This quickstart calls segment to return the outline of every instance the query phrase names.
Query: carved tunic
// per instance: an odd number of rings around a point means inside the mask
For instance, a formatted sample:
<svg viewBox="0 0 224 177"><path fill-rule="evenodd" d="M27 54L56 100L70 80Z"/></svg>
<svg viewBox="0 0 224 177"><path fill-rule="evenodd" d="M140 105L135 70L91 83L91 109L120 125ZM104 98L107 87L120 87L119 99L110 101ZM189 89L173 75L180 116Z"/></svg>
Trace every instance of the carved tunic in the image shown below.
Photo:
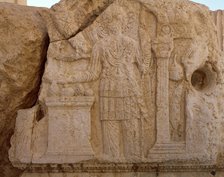
<svg viewBox="0 0 224 177"><path fill-rule="evenodd" d="M141 86L142 84L141 73L147 66L147 61L145 64L140 54L140 50L137 42L129 37L120 34L115 36L110 36L101 40L97 42L93 48L92 55L90 62L89 67L86 71L73 76L73 80L76 82L87 82L95 80L100 76L100 84L101 120L121 120L130 119L130 116L137 118L139 118L141 114L146 115L147 111L143 99L143 95Z"/></svg>
<svg viewBox="0 0 224 177"><path fill-rule="evenodd" d="M102 122L102 126L104 147L104 153L115 158L126 157L132 157L134 156L139 158L141 153L140 146L141 137L140 136L140 118L148 118L147 109L143 97L141 72L142 74L147 64L145 64L140 55L140 51L139 46L136 41L126 36L119 34L121 35L111 36L107 37L96 43L93 49L89 67L87 70L76 75L74 79L77 82L88 82L97 79L100 75L100 86L99 90L100 102L100 118Z"/></svg>
<svg viewBox="0 0 224 177"><path fill-rule="evenodd" d="M140 118L141 114L140 111L142 106L141 103L143 103L141 84L141 78L140 71L143 67L143 62L140 56L140 51L136 42L132 39L128 37L121 35L109 37L98 42L93 49L93 56L92 61L90 67L90 71L96 71L92 75L97 75L101 70L100 85L100 96L101 120L126 120L132 118Z"/></svg>

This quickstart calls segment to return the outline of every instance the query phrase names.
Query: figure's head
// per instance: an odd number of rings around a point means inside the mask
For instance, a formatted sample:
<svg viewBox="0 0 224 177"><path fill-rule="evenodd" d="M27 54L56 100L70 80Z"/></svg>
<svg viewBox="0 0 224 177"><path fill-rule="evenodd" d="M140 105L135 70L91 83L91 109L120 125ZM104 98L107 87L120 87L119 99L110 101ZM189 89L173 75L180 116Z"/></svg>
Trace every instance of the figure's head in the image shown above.
<svg viewBox="0 0 224 177"><path fill-rule="evenodd" d="M110 35L116 35L122 33L122 30L127 23L126 21L127 19L127 15L123 8L117 5L114 5L114 8L111 8L102 15L99 21L100 25L99 26L99 33L101 37L104 37Z"/></svg>

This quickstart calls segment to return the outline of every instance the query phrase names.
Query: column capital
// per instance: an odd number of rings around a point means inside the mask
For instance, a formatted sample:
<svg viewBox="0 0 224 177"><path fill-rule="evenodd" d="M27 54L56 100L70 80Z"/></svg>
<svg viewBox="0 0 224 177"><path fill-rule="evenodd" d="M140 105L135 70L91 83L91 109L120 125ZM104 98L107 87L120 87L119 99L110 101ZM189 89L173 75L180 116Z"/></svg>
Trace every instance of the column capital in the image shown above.
<svg viewBox="0 0 224 177"><path fill-rule="evenodd" d="M160 37L155 40L152 45L152 48L155 53L155 54L158 60L159 59L169 59L172 51L173 51L174 46L173 45L173 38L165 36L166 37Z"/></svg>

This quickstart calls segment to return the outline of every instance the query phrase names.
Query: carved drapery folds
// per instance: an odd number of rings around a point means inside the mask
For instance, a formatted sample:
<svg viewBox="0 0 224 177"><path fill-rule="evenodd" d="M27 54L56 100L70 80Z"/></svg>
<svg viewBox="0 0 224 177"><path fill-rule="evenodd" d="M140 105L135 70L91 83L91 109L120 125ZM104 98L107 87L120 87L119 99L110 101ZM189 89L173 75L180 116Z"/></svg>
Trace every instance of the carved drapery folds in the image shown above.
<svg viewBox="0 0 224 177"><path fill-rule="evenodd" d="M217 78L212 56L215 56L215 50L216 44L207 41L211 38L215 39L213 32L206 31L206 25L212 25L200 22L210 20L196 7L183 9L184 5L191 2L178 1L175 7L170 7L168 3L157 1L123 0L115 1L100 14L91 24L69 39L57 40L52 39L48 51L48 59L39 96L39 101L34 108L20 111L17 118L16 131L12 139L12 147L10 151L10 159L16 166L34 164L70 164L79 162L86 163L90 161L129 163L156 162L173 161L177 160L203 163L205 160L212 163L215 159L218 147L218 138L214 139L217 129L216 125L219 121L216 102L207 96L216 89L216 84L209 82ZM50 36L60 36L53 18L45 13L43 16L48 24ZM201 147L196 146L197 141L201 141ZM214 131L202 130L203 126ZM19 141L25 136L24 145ZM201 110L202 107L208 108L208 112ZM211 144L206 138L213 139ZM25 151L30 152L24 157ZM208 85L201 86L204 82ZM204 89L195 89L199 87Z"/></svg>

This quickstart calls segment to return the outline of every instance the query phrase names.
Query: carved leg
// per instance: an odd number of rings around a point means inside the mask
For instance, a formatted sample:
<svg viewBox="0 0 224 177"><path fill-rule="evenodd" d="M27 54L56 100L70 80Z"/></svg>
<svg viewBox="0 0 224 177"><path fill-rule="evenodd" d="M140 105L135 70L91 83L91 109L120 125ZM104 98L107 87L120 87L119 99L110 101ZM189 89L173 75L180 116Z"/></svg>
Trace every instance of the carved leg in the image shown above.
<svg viewBox="0 0 224 177"><path fill-rule="evenodd" d="M138 119L130 119L132 120L128 120L122 121L123 136L124 150L124 154L126 159L130 159L134 160L139 159L140 161L141 157L141 143L140 126L140 120Z"/></svg>
<svg viewBox="0 0 224 177"><path fill-rule="evenodd" d="M103 137L103 149L104 155L108 157L108 158L112 158L111 160L115 159L119 159L121 155L121 139L120 141L121 136L120 125L120 121L102 121Z"/></svg>

